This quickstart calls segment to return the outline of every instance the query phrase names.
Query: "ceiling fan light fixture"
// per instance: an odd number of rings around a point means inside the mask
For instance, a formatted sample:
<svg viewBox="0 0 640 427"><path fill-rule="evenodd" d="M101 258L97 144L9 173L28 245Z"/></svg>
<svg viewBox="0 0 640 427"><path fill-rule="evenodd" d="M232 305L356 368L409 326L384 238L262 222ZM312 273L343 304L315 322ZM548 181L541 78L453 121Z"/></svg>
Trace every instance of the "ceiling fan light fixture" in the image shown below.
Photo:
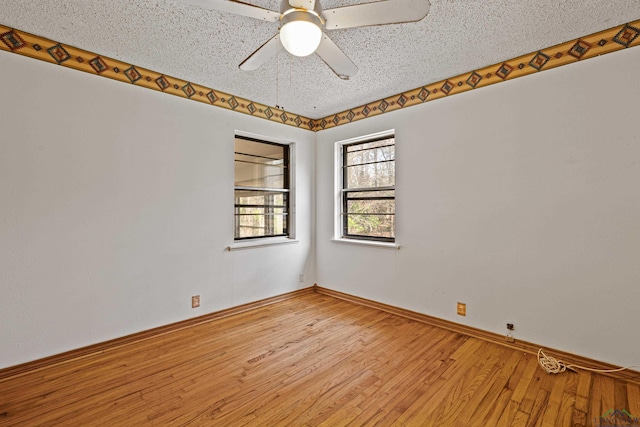
<svg viewBox="0 0 640 427"><path fill-rule="evenodd" d="M321 22L320 18L311 12L302 10L296 10L286 14L282 18L282 25L280 29L280 39L282 44L287 51L293 55L301 57L307 56L315 52L321 42L322 36Z"/></svg>

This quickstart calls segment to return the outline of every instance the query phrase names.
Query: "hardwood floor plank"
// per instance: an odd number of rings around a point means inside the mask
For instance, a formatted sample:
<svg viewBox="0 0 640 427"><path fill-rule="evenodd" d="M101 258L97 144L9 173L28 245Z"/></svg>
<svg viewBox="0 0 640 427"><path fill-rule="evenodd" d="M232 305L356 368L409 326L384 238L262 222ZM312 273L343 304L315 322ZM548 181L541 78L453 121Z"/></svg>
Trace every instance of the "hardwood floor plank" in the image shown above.
<svg viewBox="0 0 640 427"><path fill-rule="evenodd" d="M190 326L51 365L40 365L32 372L17 370L17 375L0 379L0 426L97 425L139 426L144 425L181 426L216 425L379 426L587 426L609 409L626 409L634 415L640 412L640 385L588 372L549 375L540 370L534 355L383 311L329 296L308 292L248 311Z"/></svg>
<svg viewBox="0 0 640 427"><path fill-rule="evenodd" d="M557 424L558 416L565 392L565 384L569 375L562 375L550 383L549 397L542 417L541 425L545 427L553 427Z"/></svg>
<svg viewBox="0 0 640 427"><path fill-rule="evenodd" d="M527 427L536 427L542 425L542 416L546 407L549 397L549 392L540 387L535 397L532 401L532 405L529 411L529 417L526 424Z"/></svg>
<svg viewBox="0 0 640 427"><path fill-rule="evenodd" d="M370 360L364 363L367 365L377 373L381 362L376 359L383 358L382 360L387 366L383 367L384 371L388 373L388 359L384 356L384 352L388 352L388 348L400 348L399 352L396 354L395 361L401 361L406 360L405 357L415 355L418 348L413 349L421 344L415 340L403 347L399 345L393 345L392 343L398 340L398 337L404 337L411 336L407 332L412 330L414 325L410 322L401 330L396 329L384 334L380 339L387 338L384 340L390 340L390 346L384 346L381 353L377 354L370 355ZM394 316L387 319L389 321L397 321L396 317ZM427 350L429 347L422 346ZM424 329L422 328L418 328L417 330Z"/></svg>
<svg viewBox="0 0 640 427"><path fill-rule="evenodd" d="M600 375L594 375L593 387L591 393L590 406L590 410L588 414L590 414L592 419L603 415L610 410L617 409L619 408L615 408L614 379Z"/></svg>
<svg viewBox="0 0 640 427"><path fill-rule="evenodd" d="M393 375L387 375L384 382L374 392L368 400L358 406L363 410L353 421L351 425L370 425L380 422L388 413L390 408L395 408L403 398L421 384L415 379L423 378L428 382L429 376L447 367L447 356L461 341L459 335L445 334L449 336L438 341L431 347L424 347L422 351L416 353L415 357L403 360L395 357L388 361L384 368L390 368Z"/></svg>
<svg viewBox="0 0 640 427"><path fill-rule="evenodd" d="M526 357L522 359L527 361L521 377L517 381L514 391L511 397L511 400L519 404L521 404L532 380L534 379L534 376L539 369L540 369L537 361L536 361Z"/></svg>
<svg viewBox="0 0 640 427"><path fill-rule="evenodd" d="M513 392L507 389L508 388L503 388L495 400L495 405L488 405L486 418L483 422L485 426L497 426L504 412L507 408L510 402L510 397Z"/></svg>
<svg viewBox="0 0 640 427"><path fill-rule="evenodd" d="M626 385L627 390L628 410L632 415L636 417L640 417L640 385L636 384L628 383Z"/></svg>
<svg viewBox="0 0 640 427"><path fill-rule="evenodd" d="M540 392L542 391L544 395L548 395L548 387L544 384L552 382L554 378L550 375L545 373L538 367L537 367L524 395L520 405L519 410L528 414L534 412L534 407L540 396Z"/></svg>
<svg viewBox="0 0 640 427"><path fill-rule="evenodd" d="M496 421L495 426L498 427L507 427L512 425L515 423L515 419L518 412L519 403L514 401L515 400L510 399L505 408L500 415L500 418Z"/></svg>
<svg viewBox="0 0 640 427"><path fill-rule="evenodd" d="M477 420L484 419L484 426L496 425L502 413L505 409L512 395L513 391L509 389L509 381L519 363L523 356L520 352L511 352L506 362L501 366L494 376L497 379L485 397L478 405L471 418Z"/></svg>
<svg viewBox="0 0 640 427"><path fill-rule="evenodd" d="M511 425L513 427L526 427L528 419L529 419L529 414L518 410Z"/></svg>
<svg viewBox="0 0 640 427"><path fill-rule="evenodd" d="M495 363L496 356L488 354L483 358L478 359L474 353L466 352L466 358L460 357L457 362L465 360L468 365L475 366L479 369L478 373L469 377L470 370L461 369L448 373L448 377L441 376L437 381L432 384L422 383L415 391L414 395L407 398L398 409L399 414L397 418L396 422L400 424L416 424L425 419L429 420L428 424L436 424L433 414L446 398L448 394L454 391L458 382L465 380L465 375L469 383L468 388L471 395L477 390L492 371ZM459 414L456 414L454 419L459 420Z"/></svg>
<svg viewBox="0 0 640 427"><path fill-rule="evenodd" d="M628 391L627 393L626 382L618 380L614 380L614 407L621 410L624 409L628 411L632 414L629 410Z"/></svg>
<svg viewBox="0 0 640 427"><path fill-rule="evenodd" d="M575 396L576 394L576 410L581 411L579 412L587 413L589 400L591 396L591 391L593 387L593 379L595 375L588 371L584 371L579 374Z"/></svg>
<svg viewBox="0 0 640 427"><path fill-rule="evenodd" d="M567 426L572 426L572 419L575 407L575 396L569 393L564 393L561 402L556 419L554 421L554 425Z"/></svg>
<svg viewBox="0 0 640 427"><path fill-rule="evenodd" d="M352 337L355 331L360 329L348 327L343 323L341 327L336 329L332 327L327 337L311 346L312 352L307 348L301 348L300 352L290 351L291 360L285 357L277 362L278 366L269 363L269 372L278 372L278 374L265 377L261 372L261 377L246 381L251 387L243 387L243 391L234 397L233 401L224 409L218 418L227 422L239 422L234 417L238 414L228 414L227 412L236 412L241 411L253 414L260 410L260 406L267 406L271 399L267 393L274 383L280 386L278 396L288 396L296 400L300 398L300 394L291 392L305 386L307 382L312 381L317 382L323 375L331 373L338 363L346 359L356 351L354 347L359 347L362 343ZM352 318L349 323L357 321L366 326L373 325L389 316L378 312L366 312L362 315ZM333 345L333 341L344 343L338 352ZM282 405L286 406L289 402L281 398L278 406L283 410ZM262 364L268 361L265 359L255 360L251 358L250 362ZM255 400L253 396L263 394L263 399ZM316 385L315 390L324 391ZM347 344L348 339L352 341ZM243 383L247 379L243 378Z"/></svg>
<svg viewBox="0 0 640 427"><path fill-rule="evenodd" d="M457 414L457 420L463 424L482 426L487 425L485 420L494 411L501 413L506 403L506 399L500 407L499 397L505 389L507 394L511 394L506 387L510 376L516 368L517 364L522 356L519 352L507 351L499 353L495 353L490 362L493 365L485 381L482 382L480 387L468 398L468 404L465 404ZM500 347L494 344L489 344L492 346Z"/></svg>

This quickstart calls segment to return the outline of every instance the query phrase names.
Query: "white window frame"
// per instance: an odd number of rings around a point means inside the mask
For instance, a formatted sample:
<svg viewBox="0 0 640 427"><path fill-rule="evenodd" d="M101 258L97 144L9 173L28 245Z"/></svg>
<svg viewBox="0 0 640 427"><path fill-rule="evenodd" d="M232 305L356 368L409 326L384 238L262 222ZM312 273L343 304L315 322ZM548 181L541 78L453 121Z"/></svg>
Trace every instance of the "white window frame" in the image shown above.
<svg viewBox="0 0 640 427"><path fill-rule="evenodd" d="M343 201L343 154L344 146L353 144L362 143L373 140L394 137L396 140L396 151L397 149L397 136L394 128L380 132L339 141L335 143L334 176L334 233L333 242L351 244L362 245L385 248L399 249L397 227L396 221L395 240L392 242L388 242L351 237L347 238L343 237L343 227L344 215L342 215ZM397 214L397 203L396 205L396 216ZM396 192L396 201L397 199L397 190Z"/></svg>

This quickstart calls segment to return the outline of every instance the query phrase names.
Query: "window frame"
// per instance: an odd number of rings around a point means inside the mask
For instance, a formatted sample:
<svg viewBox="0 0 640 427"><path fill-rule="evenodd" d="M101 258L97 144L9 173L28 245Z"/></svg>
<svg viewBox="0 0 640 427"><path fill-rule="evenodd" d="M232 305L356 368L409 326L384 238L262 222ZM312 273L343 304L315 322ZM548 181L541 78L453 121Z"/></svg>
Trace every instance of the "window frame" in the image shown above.
<svg viewBox="0 0 640 427"><path fill-rule="evenodd" d="M350 193L384 191L393 191L393 196L383 196L370 198L373 200L396 200L395 164L396 160L395 152L396 144L396 137L394 129L386 131L342 141L336 142L336 207L335 236L333 240L348 243L358 243L399 248L396 243L397 239L397 225L395 221L396 211L396 206L394 202L394 216L393 237L385 237L366 235L357 235L348 233L348 205ZM389 139L394 138L394 185L381 187L347 188L347 166L348 147Z"/></svg>
<svg viewBox="0 0 640 427"><path fill-rule="evenodd" d="M287 141L280 141L265 137L260 135L256 135L243 132L236 132L234 136L234 205L233 228L233 238L234 244L228 248L230 249L256 245L261 246L267 244L292 241L294 238L295 225L293 212L294 200L294 170L293 166L294 150L294 143ZM284 149L284 165L285 173L283 177L284 183L283 188L269 188L242 186L237 186L235 172L236 153L235 144L237 139L241 139L258 143L279 146ZM274 192L284 194L286 199L284 216L285 222L283 234L270 234L259 236L238 237L238 205L236 202L236 192L239 190Z"/></svg>

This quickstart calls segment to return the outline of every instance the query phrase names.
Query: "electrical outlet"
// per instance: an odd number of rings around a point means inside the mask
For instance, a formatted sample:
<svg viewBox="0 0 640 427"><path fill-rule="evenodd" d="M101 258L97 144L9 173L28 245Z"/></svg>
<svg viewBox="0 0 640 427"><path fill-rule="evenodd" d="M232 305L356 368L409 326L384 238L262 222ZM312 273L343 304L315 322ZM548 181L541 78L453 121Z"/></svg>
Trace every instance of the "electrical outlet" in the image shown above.
<svg viewBox="0 0 640 427"><path fill-rule="evenodd" d="M507 328L506 341L511 343L515 342L515 339L513 335L513 332L515 328L513 323L507 323L506 326Z"/></svg>
<svg viewBox="0 0 640 427"><path fill-rule="evenodd" d="M300 274L299 277L299 282L302 283L304 282L304 274Z"/></svg>
<svg viewBox="0 0 640 427"><path fill-rule="evenodd" d="M194 295L196 296L192 296L192 308L196 308L200 306L200 295Z"/></svg>
<svg viewBox="0 0 640 427"><path fill-rule="evenodd" d="M457 314L461 316L466 316L466 303L457 302Z"/></svg>

